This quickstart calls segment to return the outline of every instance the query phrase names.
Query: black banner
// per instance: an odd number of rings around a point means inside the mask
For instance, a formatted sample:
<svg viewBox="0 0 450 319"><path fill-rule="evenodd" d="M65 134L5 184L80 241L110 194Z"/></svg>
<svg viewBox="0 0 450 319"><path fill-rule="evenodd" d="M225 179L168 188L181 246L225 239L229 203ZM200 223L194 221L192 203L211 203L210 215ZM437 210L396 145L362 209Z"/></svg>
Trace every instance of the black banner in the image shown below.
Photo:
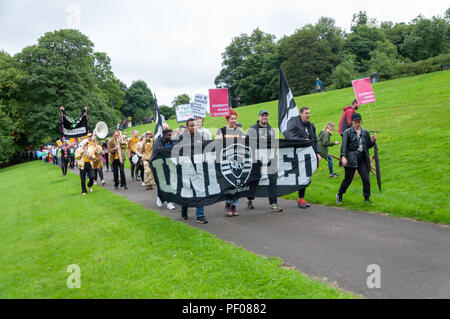
<svg viewBox="0 0 450 319"><path fill-rule="evenodd" d="M301 188L310 184L312 174L316 171L318 163L316 154L310 141L290 140L273 140L267 146L267 141L259 141L255 138L245 138L208 141L198 141L187 136L174 144L170 149L164 146L161 138L155 141L151 162L155 181L158 187L158 195L162 201L169 201L189 207L204 206L235 197L247 197L250 189L254 197L268 197L268 188L276 188L276 195L280 196L294 192Z"/></svg>
<svg viewBox="0 0 450 319"><path fill-rule="evenodd" d="M75 138L85 136L87 135L89 131L87 115L87 109L84 109L82 113L77 120L72 120L66 113L64 109L62 109L62 127L61 125L62 130L61 135L66 138Z"/></svg>

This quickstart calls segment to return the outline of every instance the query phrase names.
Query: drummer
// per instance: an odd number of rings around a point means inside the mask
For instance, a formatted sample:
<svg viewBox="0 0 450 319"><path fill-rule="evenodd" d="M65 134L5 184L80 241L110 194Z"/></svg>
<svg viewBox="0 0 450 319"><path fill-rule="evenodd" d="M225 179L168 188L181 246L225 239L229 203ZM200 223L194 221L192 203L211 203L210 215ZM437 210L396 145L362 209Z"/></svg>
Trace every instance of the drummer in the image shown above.
<svg viewBox="0 0 450 319"><path fill-rule="evenodd" d="M133 181L135 178L135 171L136 173L136 180L139 180L138 172L139 166L134 163L132 159L135 154L136 154L137 146L140 140L138 131L134 129L132 137L128 139L127 143L128 155L131 167L131 177Z"/></svg>

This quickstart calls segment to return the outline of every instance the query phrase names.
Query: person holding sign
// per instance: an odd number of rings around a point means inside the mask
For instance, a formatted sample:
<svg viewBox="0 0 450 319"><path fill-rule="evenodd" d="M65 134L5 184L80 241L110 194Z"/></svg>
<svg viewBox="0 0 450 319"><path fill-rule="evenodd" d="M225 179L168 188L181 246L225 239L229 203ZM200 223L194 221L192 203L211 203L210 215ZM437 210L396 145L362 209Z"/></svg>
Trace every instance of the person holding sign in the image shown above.
<svg viewBox="0 0 450 319"><path fill-rule="evenodd" d="M219 129L216 135L216 139L223 139L224 146L227 145L231 145L238 142L239 139L240 142L245 141L246 136L242 130L236 126L237 119L238 115L237 112L232 109L229 111L229 115L225 117L227 122L226 121L226 126ZM239 201L239 197L235 197L232 195L228 195L225 202L225 206L226 216L231 217L236 216L240 216L236 209Z"/></svg>
<svg viewBox="0 0 450 319"><path fill-rule="evenodd" d="M362 119L361 115L358 113L352 114L352 127L351 127L344 131L341 149L341 159L342 163L345 168L345 178L342 182L336 197L336 202L338 205L342 203L343 195L352 182L356 170L358 170L360 176L363 184L363 194L365 203L370 203L370 179L369 172L370 168L369 149L373 147L377 137L375 133L371 138L369 132L361 127Z"/></svg>

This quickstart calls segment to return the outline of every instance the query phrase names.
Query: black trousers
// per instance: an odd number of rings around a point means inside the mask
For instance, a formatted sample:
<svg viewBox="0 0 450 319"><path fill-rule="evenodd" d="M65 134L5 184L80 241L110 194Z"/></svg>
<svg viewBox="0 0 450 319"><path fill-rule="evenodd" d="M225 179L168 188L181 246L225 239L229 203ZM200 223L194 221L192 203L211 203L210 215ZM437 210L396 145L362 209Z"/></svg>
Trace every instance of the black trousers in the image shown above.
<svg viewBox="0 0 450 319"><path fill-rule="evenodd" d="M81 183L82 193L87 193L86 184L86 178L89 178L88 187L92 187L94 182L94 173L90 163L86 162L84 165L84 169L80 169L80 175Z"/></svg>
<svg viewBox="0 0 450 319"><path fill-rule="evenodd" d="M75 160L74 156L70 156L70 168L73 169L74 169L75 161Z"/></svg>
<svg viewBox="0 0 450 319"><path fill-rule="evenodd" d="M119 184L119 180L118 182L119 176L119 170L120 172L120 186L122 187L126 187L126 182L125 178L124 165L123 163L120 163L119 159L115 159L112 163L112 167L113 171L115 186L116 188Z"/></svg>
<svg viewBox="0 0 450 319"><path fill-rule="evenodd" d="M109 155L107 154L103 157L105 158L106 166L107 170L109 170Z"/></svg>
<svg viewBox="0 0 450 319"><path fill-rule="evenodd" d="M365 198L370 197L370 181L369 170L367 166L367 163L365 158L364 153L359 153L357 157L358 163L358 168L353 168L345 167L345 179L343 180L339 189L339 194L344 194L352 182L355 172L357 169L363 184L363 194Z"/></svg>
<svg viewBox="0 0 450 319"><path fill-rule="evenodd" d="M95 181L97 181L99 175L101 181L104 180L103 171L102 172L102 167L101 167L97 169L94 169L95 177Z"/></svg>
<svg viewBox="0 0 450 319"><path fill-rule="evenodd" d="M64 176L67 175L68 164L69 164L70 159L68 158L62 157L61 160L61 165L62 173Z"/></svg>
<svg viewBox="0 0 450 319"><path fill-rule="evenodd" d="M277 181L277 174L272 174L270 175L269 176L269 190L268 188L269 203L270 205L277 204L277 189L276 185ZM255 196L257 181L256 184L251 185L249 190L247 194L247 199L250 200L255 200Z"/></svg>
<svg viewBox="0 0 450 319"><path fill-rule="evenodd" d="M298 190L298 198L304 198L306 189L306 187L304 187Z"/></svg>

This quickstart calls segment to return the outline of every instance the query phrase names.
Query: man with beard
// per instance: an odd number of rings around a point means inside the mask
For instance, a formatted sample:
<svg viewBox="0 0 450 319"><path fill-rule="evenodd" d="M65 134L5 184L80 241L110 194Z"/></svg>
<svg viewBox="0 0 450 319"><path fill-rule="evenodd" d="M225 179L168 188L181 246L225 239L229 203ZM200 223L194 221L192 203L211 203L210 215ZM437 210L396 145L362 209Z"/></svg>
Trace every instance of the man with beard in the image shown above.
<svg viewBox="0 0 450 319"><path fill-rule="evenodd" d="M286 139L294 139L312 141L312 146L317 156L317 164L321 161L320 151L319 149L315 126L310 121L310 117L311 113L309 107L305 106L300 109L300 116L295 118L295 125L294 125L284 133ZM311 206L304 199L305 192L307 186L304 186L299 189L298 194L298 207L304 209Z"/></svg>

